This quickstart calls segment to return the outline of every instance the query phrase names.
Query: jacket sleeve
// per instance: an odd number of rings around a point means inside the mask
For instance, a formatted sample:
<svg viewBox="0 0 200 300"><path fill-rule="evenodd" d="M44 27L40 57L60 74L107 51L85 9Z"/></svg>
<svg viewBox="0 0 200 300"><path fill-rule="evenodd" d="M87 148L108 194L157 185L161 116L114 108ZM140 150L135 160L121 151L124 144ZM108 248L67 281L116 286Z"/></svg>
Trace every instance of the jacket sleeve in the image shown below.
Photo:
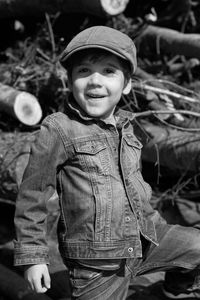
<svg viewBox="0 0 200 300"><path fill-rule="evenodd" d="M45 121L43 122L34 142L31 147L29 161L24 173L22 181L16 201L16 207L14 220L16 236L14 242L14 265L22 265L44 263L49 263L48 252L48 248L46 236L47 232L47 216L48 212L47 205L48 201L56 190L56 176L59 168L66 159L66 153L58 131L51 119L47 117Z"/></svg>

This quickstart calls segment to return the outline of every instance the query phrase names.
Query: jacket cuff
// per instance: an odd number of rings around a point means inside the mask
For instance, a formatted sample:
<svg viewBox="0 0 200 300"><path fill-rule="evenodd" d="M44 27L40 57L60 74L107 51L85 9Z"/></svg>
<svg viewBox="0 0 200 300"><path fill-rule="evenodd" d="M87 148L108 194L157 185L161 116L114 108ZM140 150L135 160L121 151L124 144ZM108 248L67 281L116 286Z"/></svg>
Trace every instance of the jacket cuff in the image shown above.
<svg viewBox="0 0 200 300"><path fill-rule="evenodd" d="M49 264L49 258L48 251L49 251L48 247L40 246L16 246L15 244L14 251L14 266L26 265L33 264Z"/></svg>

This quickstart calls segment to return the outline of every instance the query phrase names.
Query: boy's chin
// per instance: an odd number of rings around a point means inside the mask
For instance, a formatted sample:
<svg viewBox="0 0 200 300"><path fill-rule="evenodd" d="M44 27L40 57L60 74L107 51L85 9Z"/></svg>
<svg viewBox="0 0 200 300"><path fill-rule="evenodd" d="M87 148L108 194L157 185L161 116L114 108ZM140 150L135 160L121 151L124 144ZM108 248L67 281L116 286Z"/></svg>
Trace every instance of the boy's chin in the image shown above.
<svg viewBox="0 0 200 300"><path fill-rule="evenodd" d="M92 107L85 107L84 109L88 116L89 116L96 119L103 119L101 120L109 118L113 113L113 109L110 109L106 110L99 107L98 108Z"/></svg>
<svg viewBox="0 0 200 300"><path fill-rule="evenodd" d="M105 114L97 111L97 112L89 110L86 112L90 117L97 119L101 119L105 118Z"/></svg>

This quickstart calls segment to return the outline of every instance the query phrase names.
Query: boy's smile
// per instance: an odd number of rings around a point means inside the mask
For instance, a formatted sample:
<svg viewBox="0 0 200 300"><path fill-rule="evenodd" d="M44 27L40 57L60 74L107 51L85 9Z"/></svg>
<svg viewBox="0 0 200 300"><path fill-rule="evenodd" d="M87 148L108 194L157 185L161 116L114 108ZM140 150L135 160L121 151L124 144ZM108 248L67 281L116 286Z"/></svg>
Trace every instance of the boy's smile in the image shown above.
<svg viewBox="0 0 200 300"><path fill-rule="evenodd" d="M80 106L88 115L96 118L105 119L111 117L114 111L115 107L119 101L122 94L128 94L132 85L129 81L125 86L125 79L122 66L120 62L116 56L109 53L107 56L101 58L94 61L89 58L84 59L79 65L75 65L72 70L72 76L70 86L72 92L76 101Z"/></svg>

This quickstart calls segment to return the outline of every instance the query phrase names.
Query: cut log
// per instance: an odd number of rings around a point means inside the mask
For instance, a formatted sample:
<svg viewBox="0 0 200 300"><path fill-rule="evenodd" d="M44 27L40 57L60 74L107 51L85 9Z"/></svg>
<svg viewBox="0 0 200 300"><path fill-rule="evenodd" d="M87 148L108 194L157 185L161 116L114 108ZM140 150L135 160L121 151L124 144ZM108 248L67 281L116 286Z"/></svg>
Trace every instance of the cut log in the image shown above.
<svg viewBox="0 0 200 300"><path fill-rule="evenodd" d="M108 15L116 15L122 13L125 9L129 1L130 0L68 0L34 0L30 1L24 0L14 0L10 1L4 0L0 0L0 12L1 10L0 19L11 18L17 18L25 16L35 16L39 17L45 13L55 13L59 12L66 13L86 13L102 17Z"/></svg>
<svg viewBox="0 0 200 300"><path fill-rule="evenodd" d="M196 58L200 59L200 34L189 34L178 32L178 31L166 28L153 26L148 26L138 38L137 42L137 46L138 46L141 53L143 48L146 54L148 48L156 53L163 53L167 54L168 53L176 55L181 55L192 58Z"/></svg>
<svg viewBox="0 0 200 300"><path fill-rule="evenodd" d="M123 12L125 9L129 1L130 0L101 0L101 5L103 9L107 14L112 16L117 15Z"/></svg>
<svg viewBox="0 0 200 300"><path fill-rule="evenodd" d="M42 117L42 111L39 103L36 97L31 94L27 92L17 90L9 86L0 83L0 111L6 112L14 117L24 124L30 126L36 125L41 119Z"/></svg>

